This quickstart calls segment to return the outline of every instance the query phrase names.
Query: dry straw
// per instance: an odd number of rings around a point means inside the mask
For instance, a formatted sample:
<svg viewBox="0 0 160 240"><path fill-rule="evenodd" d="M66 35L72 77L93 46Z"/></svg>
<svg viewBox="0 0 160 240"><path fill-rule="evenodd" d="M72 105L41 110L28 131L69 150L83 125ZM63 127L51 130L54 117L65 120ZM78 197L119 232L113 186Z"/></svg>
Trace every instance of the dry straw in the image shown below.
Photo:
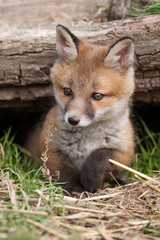
<svg viewBox="0 0 160 240"><path fill-rule="evenodd" d="M0 213L2 216L2 212L22 214L26 216L26 222L36 227L40 240L48 240L52 239L56 240L63 239L68 239L72 236L75 236L70 239L97 240L103 239L108 240L122 239L125 240L158 240L160 236L160 226L159 222L160 206L160 175L152 178L110 159L109 161L135 174L137 181L124 185L118 185L113 188L108 185L108 186L94 194L86 193L80 194L78 199L66 195L59 203L53 201L52 196L44 189L37 189L36 192L39 196L35 197L28 197L29 210L17 209L21 202L26 201L25 197L18 197L16 193L17 186L11 181L10 176L5 174L1 169L0 182ZM49 145L54 133L55 129L53 122L51 122L51 127L49 130L49 135L46 141L46 149L42 156L42 160L44 163L44 172L47 179L51 182L50 172L47 168L46 163L48 156ZM29 215L35 216L39 216L45 220L43 223L29 218ZM53 211L49 212L41 210L47 203ZM12 209L6 205L7 202L11 202L13 205ZM62 210L59 209L65 209L65 215L62 217ZM54 198L59 200L59 195L55 194ZM1 154L3 155L3 150L1 150Z"/></svg>
<svg viewBox="0 0 160 240"><path fill-rule="evenodd" d="M60 203L54 203L54 206L50 195L45 190L39 189L35 190L40 197L27 199L30 206L30 210L18 209L14 208L22 201L25 201L25 199L17 197L15 184L10 180L9 175L4 174L0 179L0 199L2 199L0 206L0 212L20 213L26 216L26 221L30 224L35 226L43 240L54 239L56 240L69 238L71 234L76 231L76 240L80 234L82 240L113 239L127 239L157 240L160 238L149 234L153 230L160 231L159 219L160 197L159 191L160 187L160 176L153 180L155 181L147 180L142 180L138 177L138 181L121 186L117 186L113 188L109 187L109 186L102 190L94 194L83 194L79 199L66 196L62 199ZM28 215L36 216L40 216L45 219L45 224L29 218ZM42 208L46 203L52 206L53 212L49 213L46 211L41 211ZM61 211L58 210L64 207L65 209L65 216L61 217ZM144 234L143 229L149 224L148 234ZM13 204L13 208L8 207L5 203L11 201ZM59 195L55 194L55 198L59 199ZM7 197L8 192L10 197L8 199ZM7 186L11 183L10 187ZM33 207L38 205L38 207Z"/></svg>

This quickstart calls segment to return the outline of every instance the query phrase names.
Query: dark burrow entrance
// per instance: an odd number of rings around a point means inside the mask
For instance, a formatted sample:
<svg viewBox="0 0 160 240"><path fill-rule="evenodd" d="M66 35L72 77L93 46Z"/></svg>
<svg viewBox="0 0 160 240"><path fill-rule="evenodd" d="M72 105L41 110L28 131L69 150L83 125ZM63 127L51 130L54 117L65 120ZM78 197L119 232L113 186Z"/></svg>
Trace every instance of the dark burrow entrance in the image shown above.
<svg viewBox="0 0 160 240"><path fill-rule="evenodd" d="M0 136L2 136L5 129L12 128L11 133L15 135L15 142L23 146L24 143L27 136L34 126L40 121L42 121L49 109L49 106L45 109L46 110L42 109L39 111L33 109L31 112L30 109L24 109L24 113L22 110L18 112L16 112L12 110L11 109L4 112L0 122L1 122L0 132ZM145 122L148 128L152 131L156 132L160 132L160 106L156 107L158 106L147 105L139 108L138 107L134 107L132 111L133 113L132 115L133 123L137 132L139 128L141 128L140 120L138 119L142 118Z"/></svg>

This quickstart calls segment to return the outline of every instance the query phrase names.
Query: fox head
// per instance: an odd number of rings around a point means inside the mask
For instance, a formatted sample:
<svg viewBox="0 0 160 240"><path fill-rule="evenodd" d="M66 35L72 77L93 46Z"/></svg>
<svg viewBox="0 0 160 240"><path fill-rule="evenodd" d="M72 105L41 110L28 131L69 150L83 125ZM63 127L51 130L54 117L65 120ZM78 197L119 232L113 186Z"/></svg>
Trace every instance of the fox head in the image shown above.
<svg viewBox="0 0 160 240"><path fill-rule="evenodd" d="M78 38L65 27L59 24L56 29L56 50L58 58L51 71L51 78L53 83L55 96L59 109L62 114L63 118L66 123L75 127L85 127L97 121L108 120L114 121L114 118L118 118L122 114L128 109L129 100L134 90L134 72L133 68L134 52L134 47L133 40L129 37L125 37L120 39L111 45L103 46L96 46L86 42Z"/></svg>

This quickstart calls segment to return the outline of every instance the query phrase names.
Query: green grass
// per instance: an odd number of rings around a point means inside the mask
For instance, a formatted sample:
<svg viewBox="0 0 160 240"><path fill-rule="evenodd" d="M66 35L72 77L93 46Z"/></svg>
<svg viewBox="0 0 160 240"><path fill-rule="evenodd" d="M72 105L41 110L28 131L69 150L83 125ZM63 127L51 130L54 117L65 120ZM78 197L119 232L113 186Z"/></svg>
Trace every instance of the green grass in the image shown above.
<svg viewBox="0 0 160 240"><path fill-rule="evenodd" d="M145 6L144 9L133 8L135 11L140 12L142 13L136 14L137 13L133 14L129 14L129 15L134 17L145 16L155 14L160 14L160 1L154 1L153 4L149 5L150 6Z"/></svg>
<svg viewBox="0 0 160 240"><path fill-rule="evenodd" d="M62 193L62 189L60 188L56 182L50 184L46 181L43 179L41 170L42 168L38 160L31 158L30 154L25 151L25 150L18 146L13 142L14 140L14 136L10 136L11 134L11 128L8 129L8 130L4 132L4 136L0 139L0 143L2 144L2 148L4 151L4 157L2 153L0 156L0 169L4 172L8 172L11 179L13 179L15 184L20 184L20 185L22 189L20 190L19 188L19 195L23 196L24 194L31 196L37 195L35 192L36 189L43 189L44 193L46 190L51 196L55 193L59 193L63 195Z"/></svg>
<svg viewBox="0 0 160 240"><path fill-rule="evenodd" d="M38 235L36 232L35 228L32 226L28 226L27 222L26 221L27 218L30 218L30 216L25 216L20 214L14 213L3 213L3 214L0 221L0 239L4 239L1 236L2 233L6 235L6 240L38 240Z"/></svg>
<svg viewBox="0 0 160 240"><path fill-rule="evenodd" d="M14 184L14 190L17 198L22 199L17 201L17 208L21 210L44 211L48 213L48 215L53 214L57 214L65 215L65 210L63 206L57 210L58 209L54 209L54 204L58 202L59 203L63 197L63 193L61 189L56 182L51 184L43 178L40 163L37 161L31 163L29 154L17 145L13 143L14 139L14 136L11 136L11 128L4 132L4 136L0 138L0 177L8 174L10 180L12 180ZM7 234L8 238L4 238L8 240L13 239L19 240L26 239L37 240L36 228L27 223L27 218L32 219L39 222L48 222L43 216L34 216L26 214L8 212L0 212L0 240L1 238L1 234ZM35 191L38 189L45 195L49 198L49 202L45 201L37 208L37 204L31 203L31 199L37 199L41 196ZM10 208L14 207L10 201L2 201L3 207ZM55 192L61 196L58 199L55 197ZM14 234L9 232L11 228ZM0 182L1 184L1 177Z"/></svg>
<svg viewBox="0 0 160 240"><path fill-rule="evenodd" d="M159 133L155 133L149 130L145 123L142 119L140 119L141 123L140 127L139 128L139 134L140 135L136 136L137 149L134 160L132 166L132 168L141 172L149 176L152 176L157 171L159 171L160 167L160 131Z"/></svg>
<svg viewBox="0 0 160 240"><path fill-rule="evenodd" d="M15 235L10 234L12 235L10 235L6 238L4 239L7 240L38 240L39 239L37 235L38 234L29 233L28 231L24 231L20 230L20 232L15 234ZM2 239L1 237L0 239Z"/></svg>
<svg viewBox="0 0 160 240"><path fill-rule="evenodd" d="M160 237L160 228L156 226L157 227L152 228L154 227L151 227L151 225L152 219L149 219L149 221L147 225L143 228L143 233L146 234L151 235L155 237Z"/></svg>

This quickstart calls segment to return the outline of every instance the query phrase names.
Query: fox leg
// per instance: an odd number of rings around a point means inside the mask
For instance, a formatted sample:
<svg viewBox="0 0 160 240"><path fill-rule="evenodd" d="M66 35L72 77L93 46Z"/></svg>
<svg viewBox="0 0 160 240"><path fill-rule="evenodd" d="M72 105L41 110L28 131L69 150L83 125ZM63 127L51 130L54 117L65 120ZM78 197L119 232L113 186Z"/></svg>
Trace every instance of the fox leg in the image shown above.
<svg viewBox="0 0 160 240"><path fill-rule="evenodd" d="M109 150L105 149L98 149L91 153L86 160L80 175L81 184L83 185L84 189L90 192L96 192L96 190L100 188L103 182L105 174L105 172L111 172L112 170L112 166L109 162L108 159L111 158L112 154L113 153Z"/></svg>
<svg viewBox="0 0 160 240"><path fill-rule="evenodd" d="M131 161L131 157L128 153L124 152L117 152L112 150L104 149L98 149L91 153L87 159L84 165L80 175L80 179L82 186L83 184L84 189L90 192L96 192L96 190L100 188L102 184L105 177L110 177L109 172L112 172L115 176L120 173L123 169L117 166L115 166L109 162L109 158L114 159L126 165L129 165Z"/></svg>
<svg viewBox="0 0 160 240"><path fill-rule="evenodd" d="M79 174L72 164L68 161L66 156L59 152L54 152L51 150L49 150L48 153L48 158L47 165L53 177L56 175L57 177L57 171L59 176L57 180L60 184L59 185L64 189L71 193L74 192L81 192L84 190L81 184L80 183L80 178Z"/></svg>

